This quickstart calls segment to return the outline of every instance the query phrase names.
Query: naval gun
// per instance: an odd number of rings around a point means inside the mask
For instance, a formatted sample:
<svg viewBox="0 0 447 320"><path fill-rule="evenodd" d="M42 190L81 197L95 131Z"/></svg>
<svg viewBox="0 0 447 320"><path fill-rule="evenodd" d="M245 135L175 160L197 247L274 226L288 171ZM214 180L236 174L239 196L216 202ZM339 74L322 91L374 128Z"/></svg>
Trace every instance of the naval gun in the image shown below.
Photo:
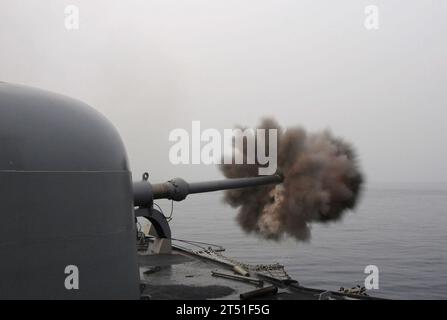
<svg viewBox="0 0 447 320"><path fill-rule="evenodd" d="M62 95L30 87L0 82L0 256L2 260L0 267L0 299L140 299L140 280L135 219L139 216L147 217L153 225L161 251L170 249L171 232L166 219L160 211L154 208L154 200L164 198L179 202L189 194L248 187L272 183L279 183L282 179L280 175L225 180L211 182L189 183L177 178L162 184L150 184L146 174L144 181L132 183L132 175L125 146L117 130L107 118L85 103ZM79 286L70 282L77 277Z"/></svg>
<svg viewBox="0 0 447 320"><path fill-rule="evenodd" d="M148 182L149 175L145 173L142 181L133 183L133 190L135 213L135 217L143 217L147 219L151 222L151 230L148 232L155 238L151 249L152 253L169 253L171 250L171 233L168 221L161 211L154 208L154 200L161 199L166 199L174 201L181 201L191 194L203 193L233 189L247 188L271 184L280 184L283 180L283 176L279 173L264 176L237 178L232 178L220 180L189 183L181 178L175 178L163 183L152 184Z"/></svg>

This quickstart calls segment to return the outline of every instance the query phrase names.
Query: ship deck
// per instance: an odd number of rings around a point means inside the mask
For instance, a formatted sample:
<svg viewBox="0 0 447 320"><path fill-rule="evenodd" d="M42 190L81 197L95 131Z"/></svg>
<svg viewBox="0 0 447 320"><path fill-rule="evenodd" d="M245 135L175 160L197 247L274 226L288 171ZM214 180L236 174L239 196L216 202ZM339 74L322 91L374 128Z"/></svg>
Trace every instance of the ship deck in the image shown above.
<svg viewBox="0 0 447 320"><path fill-rule="evenodd" d="M142 297L153 300L194 300L217 299L233 300L246 299L289 300L342 300L379 299L366 295L352 294L304 287L294 280L287 277L278 277L267 274L263 271L256 271L250 270L248 276L242 276L234 270L234 260L227 261L221 259L222 255L218 255L218 259L208 253L197 252L180 247L173 246L172 254L149 254L140 250L139 259L141 286ZM259 292L251 297L253 291L259 291L262 287L264 292Z"/></svg>

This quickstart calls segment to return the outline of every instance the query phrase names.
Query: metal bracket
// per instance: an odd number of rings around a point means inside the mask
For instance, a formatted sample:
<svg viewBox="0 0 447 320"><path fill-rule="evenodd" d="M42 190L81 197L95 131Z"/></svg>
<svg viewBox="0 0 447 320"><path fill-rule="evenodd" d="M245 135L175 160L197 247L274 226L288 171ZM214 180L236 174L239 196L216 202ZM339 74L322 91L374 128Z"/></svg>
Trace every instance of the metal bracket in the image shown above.
<svg viewBox="0 0 447 320"><path fill-rule="evenodd" d="M166 238L171 239L171 230L169 224L166 219L164 215L159 211L151 207L152 208L140 208L135 210L135 217L144 217L148 219L154 227L156 231L159 238Z"/></svg>

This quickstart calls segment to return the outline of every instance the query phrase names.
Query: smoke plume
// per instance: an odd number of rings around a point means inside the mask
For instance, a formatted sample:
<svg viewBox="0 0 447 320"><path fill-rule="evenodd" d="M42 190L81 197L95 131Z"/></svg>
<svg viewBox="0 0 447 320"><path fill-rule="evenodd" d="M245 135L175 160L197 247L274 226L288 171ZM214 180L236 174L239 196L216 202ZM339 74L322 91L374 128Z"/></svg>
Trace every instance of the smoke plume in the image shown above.
<svg viewBox="0 0 447 320"><path fill-rule="evenodd" d="M256 233L268 239L281 240L286 234L300 241L309 241L311 233L310 229L313 222L327 222L339 220L346 210L354 208L360 192L363 179L353 147L342 139L335 137L328 131L309 133L300 127L283 129L273 119L265 119L258 129L277 129L277 137L278 169L284 176L284 183L277 185L258 186L254 188L227 190L225 196L225 201L234 207L240 207L237 219L243 230L249 233ZM259 164L225 164L220 167L223 174L229 178L257 176ZM246 145L244 142L242 150L232 150L246 154Z"/></svg>

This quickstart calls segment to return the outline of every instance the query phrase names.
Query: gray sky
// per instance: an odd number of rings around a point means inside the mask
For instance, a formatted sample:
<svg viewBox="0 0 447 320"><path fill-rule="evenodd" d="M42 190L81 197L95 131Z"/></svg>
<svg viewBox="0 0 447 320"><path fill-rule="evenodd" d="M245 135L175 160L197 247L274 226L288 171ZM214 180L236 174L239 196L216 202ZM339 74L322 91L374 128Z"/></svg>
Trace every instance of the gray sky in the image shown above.
<svg viewBox="0 0 447 320"><path fill-rule="evenodd" d="M443 0L341 1L304 0L299 1L273 0L240 1L232 0L104 0L100 1L28 0L0 0L0 80L30 85L66 94L89 103L108 117L118 129L126 144L133 172L137 176L147 169L155 182L180 175L193 180L219 177L217 169L207 166L172 166L168 160L169 132L176 127L191 128L191 120L201 120L203 128L212 127L221 130L237 124L256 125L262 116L273 116L284 126L301 125L310 130L329 129L355 144L369 182L447 182L447 174L445 138L447 91L447 19L447 2ZM363 26L365 5L376 4L380 11L380 30L369 31ZM66 30L64 9L67 4L76 4L80 10L80 30Z"/></svg>

